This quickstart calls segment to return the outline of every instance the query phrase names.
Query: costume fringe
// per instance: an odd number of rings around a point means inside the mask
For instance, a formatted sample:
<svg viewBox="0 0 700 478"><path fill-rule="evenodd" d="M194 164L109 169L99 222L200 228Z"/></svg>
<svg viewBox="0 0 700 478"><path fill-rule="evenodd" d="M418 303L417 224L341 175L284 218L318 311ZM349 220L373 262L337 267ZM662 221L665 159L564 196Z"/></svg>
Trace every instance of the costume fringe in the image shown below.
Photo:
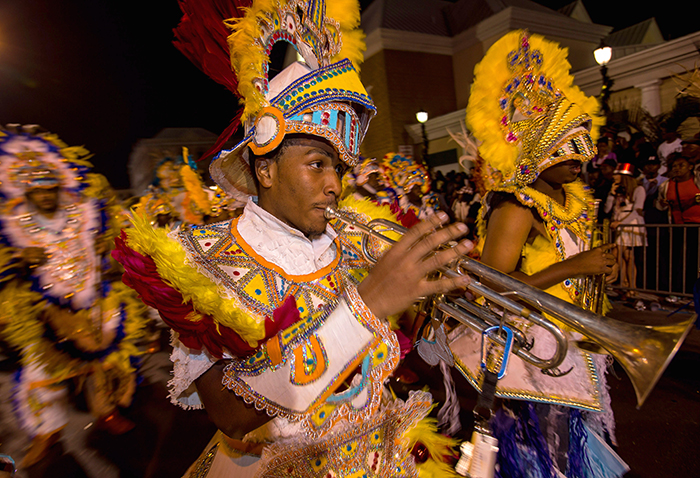
<svg viewBox="0 0 700 478"><path fill-rule="evenodd" d="M571 478L584 478L589 476L588 471L590 468L590 460L587 453L587 432L584 426L580 410L573 409L570 414L569 429L568 469L566 475Z"/></svg>
<svg viewBox="0 0 700 478"><path fill-rule="evenodd" d="M491 422L494 437L498 439L499 445L498 462L499 468L497 476L501 478L529 478L535 476L545 478L554 478L555 474L553 464L532 403L528 402L523 402L519 404L519 410L513 414L504 409L499 409Z"/></svg>
<svg viewBox="0 0 700 478"><path fill-rule="evenodd" d="M444 360L440 359L439 365L443 376L443 384L445 388L446 396L445 401L439 411L437 416L438 420L438 425L443 428L446 434L453 436L462 429L459 415L461 409L454 381L451 374L450 367Z"/></svg>

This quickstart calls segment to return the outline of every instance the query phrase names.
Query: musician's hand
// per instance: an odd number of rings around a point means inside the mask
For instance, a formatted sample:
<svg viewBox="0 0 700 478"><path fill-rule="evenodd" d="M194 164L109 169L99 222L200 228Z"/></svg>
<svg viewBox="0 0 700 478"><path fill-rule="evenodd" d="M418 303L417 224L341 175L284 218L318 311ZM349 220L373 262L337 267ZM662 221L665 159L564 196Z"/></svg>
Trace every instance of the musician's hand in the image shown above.
<svg viewBox="0 0 700 478"><path fill-rule="evenodd" d="M615 229L620 225L620 221L612 221L610 224L610 229Z"/></svg>
<svg viewBox="0 0 700 478"><path fill-rule="evenodd" d="M26 266L33 268L41 266L47 262L48 258L43 248L37 247L28 247L21 250L20 257L21 262Z"/></svg>
<svg viewBox="0 0 700 478"><path fill-rule="evenodd" d="M465 276L454 278L442 278L438 280L427 280L426 276L451 262L470 251L474 245L467 239L452 248L433 254L436 248L458 238L467 232L466 226L460 222L441 229L442 224L448 219L444 212L440 212L411 228L402 239L386 252L358 287L358 291L364 302L377 317L383 318L406 310L417 298L450 291L465 287L469 282L469 278Z"/></svg>
<svg viewBox="0 0 700 478"><path fill-rule="evenodd" d="M611 273L607 274L605 277L605 282L608 283L612 283L616 282L619 276L619 263L616 262L613 266L612 269Z"/></svg>
<svg viewBox="0 0 700 478"><path fill-rule="evenodd" d="M577 275L588 275L611 274L616 263L617 252L615 244L607 244L575 255L567 260L577 273Z"/></svg>

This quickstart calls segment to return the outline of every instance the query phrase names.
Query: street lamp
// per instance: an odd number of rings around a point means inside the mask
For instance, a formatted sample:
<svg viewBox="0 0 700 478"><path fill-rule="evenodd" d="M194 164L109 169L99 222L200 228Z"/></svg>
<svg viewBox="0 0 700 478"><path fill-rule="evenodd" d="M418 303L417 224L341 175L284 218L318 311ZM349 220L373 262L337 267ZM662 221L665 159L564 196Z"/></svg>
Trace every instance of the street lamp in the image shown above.
<svg viewBox="0 0 700 478"><path fill-rule="evenodd" d="M606 118L606 123L610 113L609 100L612 86L614 82L607 74L607 65L611 58L613 50L602 41L600 45L594 52L595 61L601 66L602 81L601 94L601 100L604 114Z"/></svg>
<svg viewBox="0 0 700 478"><path fill-rule="evenodd" d="M421 125L423 148L421 158L422 162L427 166L428 144L425 125L428 119L428 112L422 109L416 113L416 119Z"/></svg>

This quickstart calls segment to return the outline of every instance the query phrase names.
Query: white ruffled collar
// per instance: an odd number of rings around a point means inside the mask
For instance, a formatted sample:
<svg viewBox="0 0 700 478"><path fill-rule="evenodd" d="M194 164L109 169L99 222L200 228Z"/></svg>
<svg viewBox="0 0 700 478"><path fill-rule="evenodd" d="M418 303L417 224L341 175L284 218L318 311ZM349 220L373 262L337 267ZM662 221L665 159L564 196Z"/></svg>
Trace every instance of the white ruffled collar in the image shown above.
<svg viewBox="0 0 700 478"><path fill-rule="evenodd" d="M311 240L298 230L284 223L268 212L257 205L250 197L237 224L237 229L241 237L251 246L254 251L266 260L279 266L287 273L293 275L299 275L312 273L329 264L335 259L337 248L333 246L337 235L330 225L326 225L326 231L317 238Z"/></svg>

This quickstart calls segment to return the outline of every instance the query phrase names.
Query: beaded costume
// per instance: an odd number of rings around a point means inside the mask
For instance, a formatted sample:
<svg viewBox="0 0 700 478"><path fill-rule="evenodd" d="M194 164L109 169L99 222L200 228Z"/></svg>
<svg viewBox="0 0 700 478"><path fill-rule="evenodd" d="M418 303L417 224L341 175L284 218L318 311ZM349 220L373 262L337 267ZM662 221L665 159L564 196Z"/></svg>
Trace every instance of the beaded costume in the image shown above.
<svg viewBox="0 0 700 478"><path fill-rule="evenodd" d="M256 204L252 197L257 194L250 159L276 150L286 135L300 133L321 137L335 148L341 161L350 167L357 164L360 144L376 110L360 81L357 68L363 46L356 1L257 0L253 2L180 2L186 14L176 32L178 47L209 74L241 97L245 108L239 117L245 125L245 137L235 148L221 152L210 165L211 176L228 195L247 203L240 217L204 226L183 226L172 232L151 227L144 218L135 217L134 226L119 238L114 256L125 266L124 283L136 289L146 304L158 309L164 321L174 330L173 350L174 376L170 384L172 400L190 409L203 406L193 382L221 358L228 360L222 385L273 419L238 442L218 432L187 476L274 476L297 477L336 476L413 476L438 473L450 477L450 467L441 460L455 441L436 434L434 421L423 419L433 406L428 393L413 393L406 402L389 398L382 385L399 363L400 346L388 323L375 317L362 301L355 287L366 276L369 265L362 256L360 233L350 226L328 223L325 232L311 239ZM268 56L277 41L288 41L305 60L291 64L268 82ZM339 206L365 223L376 216L395 218L387 209L348 196ZM417 466L410 452L420 433L432 459ZM211 52L230 52L234 75L222 74L221 60ZM214 17L221 12L234 17L219 24Z"/></svg>
<svg viewBox="0 0 700 478"><path fill-rule="evenodd" d="M480 179L486 190L478 220L480 239L485 240L486 226L494 198L506 196L533 210L542 221L547 235L537 235L533 242L523 244L519 271L531 275L587 249L591 242L591 193L580 180L564 185L565 203L561 204L530 186L542 171L561 162L571 160L585 161L595 154L593 142L600 119L596 100L585 96L572 82L565 50L539 36L516 30L507 34L493 45L476 68L466 119L473 134L480 141L479 152L483 162ZM555 476L556 471L571 476L620 476L620 470L613 472L598 467L596 452L591 449L606 436L614 442L614 425L605 378L606 357L589 353L570 345L565 361L558 368L567 374L557 377L548 375L512 354L506 376L497 382L495 396L514 400L505 403L513 410L499 410L491 424L494 434L501 441L498 459L501 477ZM475 388L481 392L484 375L480 365L482 352L481 335L463 327L452 331L450 344L458 368ZM585 307L591 299L584 293L583 280L570 278L547 289L547 293ZM556 346L550 336L530 322L515 318L515 322L534 338L533 354L540 357L551 357ZM580 335L568 329L570 341L579 339Z"/></svg>
<svg viewBox="0 0 700 478"><path fill-rule="evenodd" d="M128 406L135 389L135 360L139 353L134 342L143 335L144 309L132 291L121 284L105 249L121 228L118 207L111 202L104 178L90 172L90 164L83 159L88 152L80 147L67 147L55 135L37 132L34 127L20 128L0 129L0 186L3 202L0 226L6 283L0 293L0 333L5 342L20 351L22 368L18 371L14 398L17 412L23 428L33 437L53 434L67 424L67 412L63 403L67 393L64 381L73 378L87 379L86 388L93 392L88 398L89 410L98 417L111 413L117 405ZM51 189L58 192L58 206L53 216L44 215L26 196L37 189ZM22 253L27 247L42 251L46 258L45 263L28 266L22 262Z"/></svg>

